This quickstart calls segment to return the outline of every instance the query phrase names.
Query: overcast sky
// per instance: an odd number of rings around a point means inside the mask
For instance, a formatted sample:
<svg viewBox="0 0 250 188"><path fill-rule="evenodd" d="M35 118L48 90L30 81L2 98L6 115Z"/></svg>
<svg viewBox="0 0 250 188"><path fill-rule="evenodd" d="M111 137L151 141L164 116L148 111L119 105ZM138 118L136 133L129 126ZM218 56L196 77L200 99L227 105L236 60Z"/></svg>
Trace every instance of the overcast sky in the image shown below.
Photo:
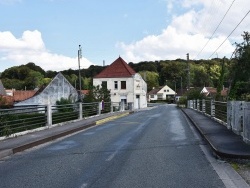
<svg viewBox="0 0 250 188"><path fill-rule="evenodd" d="M249 0L0 0L0 72L11 67L32 62L46 70L53 70L58 71L68 69L78 69L78 64L77 57L79 44L82 46L82 52L81 67L86 68L93 64L96 65L102 65L104 59L106 65L111 64L114 60L120 56L127 62L132 62L137 63L141 61L170 60L179 58L186 59L186 54L190 53L190 59L206 59L218 57L221 58L225 56L230 58L235 48L234 42L242 42L241 34L245 31L250 31L250 13L226 41L227 36L233 31L250 9L250 5ZM223 21L221 21L228 10L228 12ZM217 52L216 50L221 45Z"/></svg>

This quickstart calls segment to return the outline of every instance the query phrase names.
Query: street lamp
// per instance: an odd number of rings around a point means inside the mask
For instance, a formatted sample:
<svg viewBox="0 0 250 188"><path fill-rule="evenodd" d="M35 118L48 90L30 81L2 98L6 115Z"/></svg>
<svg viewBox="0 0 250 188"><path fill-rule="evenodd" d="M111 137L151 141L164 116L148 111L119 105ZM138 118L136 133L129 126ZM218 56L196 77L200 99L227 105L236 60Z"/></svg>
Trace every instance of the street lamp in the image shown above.
<svg viewBox="0 0 250 188"><path fill-rule="evenodd" d="M78 58L79 72L79 100L82 101L81 94L81 80L80 65L80 60L82 57L82 52L81 45L79 45L78 54Z"/></svg>

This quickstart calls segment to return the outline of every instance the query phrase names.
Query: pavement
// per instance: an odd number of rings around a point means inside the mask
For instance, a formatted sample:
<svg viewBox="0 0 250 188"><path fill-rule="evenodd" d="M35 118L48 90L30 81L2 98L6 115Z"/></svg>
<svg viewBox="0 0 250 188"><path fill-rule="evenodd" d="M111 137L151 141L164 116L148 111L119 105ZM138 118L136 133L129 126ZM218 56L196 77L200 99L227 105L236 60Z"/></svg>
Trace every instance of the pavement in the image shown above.
<svg viewBox="0 0 250 188"><path fill-rule="evenodd" d="M14 154L44 143L49 142L58 138L80 131L96 125L101 124L106 122L129 114L134 112L114 112L116 113L103 114L89 118L69 123L59 126L54 126L50 128L34 132L29 133L24 135L10 138L6 139L0 141L0 159ZM230 130L227 129L227 127L206 116L201 113L191 109L181 108L184 113L196 127L200 133L210 146L215 154L220 157L232 158L243 159L250 159L250 145L246 144L243 140L241 136L237 135Z"/></svg>
<svg viewBox="0 0 250 188"><path fill-rule="evenodd" d="M244 142L242 136L238 135L237 135L231 130L227 129L227 127L214 120L208 116L205 115L200 112L193 110L194 109L183 108L182 110L195 126L203 137L207 142L210 146L215 154L220 157L225 158L247 159L250 159L250 145Z"/></svg>
<svg viewBox="0 0 250 188"><path fill-rule="evenodd" d="M119 118L123 116L125 116L133 112L130 112L125 111L123 112L118 112L103 114L72 122L68 123L61 124L57 126L53 126L50 128L33 132L20 136L8 138L0 141L0 159L14 154L25 150L36 146L42 144L46 143L61 137L80 131L88 128L94 126L104 123L111 120Z"/></svg>

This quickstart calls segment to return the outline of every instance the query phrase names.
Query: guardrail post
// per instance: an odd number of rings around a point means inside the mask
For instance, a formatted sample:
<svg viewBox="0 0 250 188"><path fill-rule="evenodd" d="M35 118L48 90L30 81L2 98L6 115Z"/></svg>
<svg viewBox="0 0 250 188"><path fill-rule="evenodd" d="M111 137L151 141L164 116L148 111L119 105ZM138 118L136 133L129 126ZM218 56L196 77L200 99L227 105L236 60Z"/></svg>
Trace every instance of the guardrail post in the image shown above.
<svg viewBox="0 0 250 188"><path fill-rule="evenodd" d="M189 100L189 108L193 108L192 103L193 105L193 100Z"/></svg>
<svg viewBox="0 0 250 188"><path fill-rule="evenodd" d="M98 115L102 114L101 113L102 107L102 102L99 102L98 109Z"/></svg>
<svg viewBox="0 0 250 188"><path fill-rule="evenodd" d="M202 112L205 113L206 107L205 99L202 99Z"/></svg>
<svg viewBox="0 0 250 188"><path fill-rule="evenodd" d="M113 103L111 101L110 109L111 107L110 112L113 113Z"/></svg>
<svg viewBox="0 0 250 188"><path fill-rule="evenodd" d="M250 144L250 102L245 102L244 106L243 121L243 139L246 143Z"/></svg>
<svg viewBox="0 0 250 188"><path fill-rule="evenodd" d="M197 110L200 111L200 101L201 100L197 99Z"/></svg>
<svg viewBox="0 0 250 188"><path fill-rule="evenodd" d="M227 104L227 128L230 129L234 126L232 125L233 123L233 101L228 101Z"/></svg>
<svg viewBox="0 0 250 188"><path fill-rule="evenodd" d="M211 99L211 117L215 117L215 103L214 99Z"/></svg>
<svg viewBox="0 0 250 188"><path fill-rule="evenodd" d="M79 102L79 118L81 121L83 116L82 115L82 104L83 103Z"/></svg>
<svg viewBox="0 0 250 188"><path fill-rule="evenodd" d="M46 111L47 115L46 113L47 119L47 123L48 129L52 124L52 107L49 103L47 106L47 113Z"/></svg>

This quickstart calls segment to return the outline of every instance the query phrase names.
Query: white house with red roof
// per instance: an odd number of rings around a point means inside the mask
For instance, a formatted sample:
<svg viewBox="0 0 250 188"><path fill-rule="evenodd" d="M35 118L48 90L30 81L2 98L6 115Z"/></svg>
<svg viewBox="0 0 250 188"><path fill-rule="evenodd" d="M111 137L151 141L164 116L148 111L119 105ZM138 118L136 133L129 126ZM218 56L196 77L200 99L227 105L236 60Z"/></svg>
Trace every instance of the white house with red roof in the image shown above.
<svg viewBox="0 0 250 188"><path fill-rule="evenodd" d="M158 88L153 88L148 94L148 101L161 100L168 100L166 99L174 101L175 100L176 92L168 86L166 85Z"/></svg>
<svg viewBox="0 0 250 188"><path fill-rule="evenodd" d="M93 78L93 85L96 86L107 86L107 89L110 90L111 98L111 102L121 102L127 104L131 103L132 104L134 109L138 109L147 107L147 85L140 75L133 70L120 56L119 58L115 60L112 64L107 67L101 72Z"/></svg>

